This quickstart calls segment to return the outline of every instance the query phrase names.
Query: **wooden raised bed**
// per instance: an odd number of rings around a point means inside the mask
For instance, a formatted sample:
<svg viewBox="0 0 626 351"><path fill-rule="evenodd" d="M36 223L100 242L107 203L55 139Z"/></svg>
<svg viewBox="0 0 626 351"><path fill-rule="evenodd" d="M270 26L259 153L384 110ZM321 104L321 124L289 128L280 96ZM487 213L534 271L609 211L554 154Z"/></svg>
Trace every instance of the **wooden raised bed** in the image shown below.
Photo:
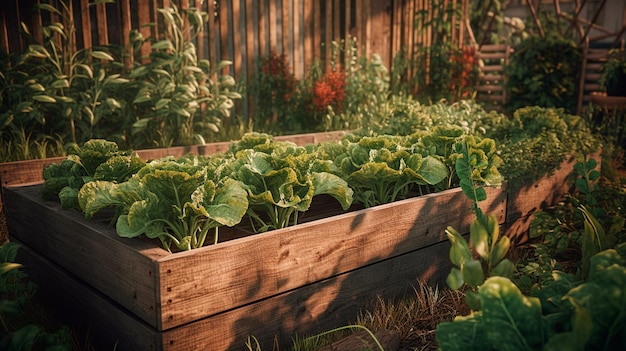
<svg viewBox="0 0 626 351"><path fill-rule="evenodd" d="M294 335L313 333L352 323L357 313L377 296L389 297L409 292L418 279L441 285L451 266L448 257L449 244L443 231L449 225L466 234L473 217L469 202L458 188L366 209L354 209L346 212L321 200L314 203L312 210L305 215L310 221L293 227L250 236L242 226L223 231L222 237L235 239L191 251L171 254L161 248L158 243L145 240L120 238L106 223L85 220L80 212L61 209L59 203L40 200L40 184L5 187L4 194L11 240L22 243L19 259L41 292L75 328L83 327L100 349L135 350L242 350L248 337L252 335L261 341L264 350L271 350L275 339L284 349ZM480 204L484 212L496 214L501 226L519 231L528 226L530 215L540 208L554 203L566 189L566 179L575 163L569 159L556 174L528 187L511 192L501 189L488 188L488 200Z"/></svg>
<svg viewBox="0 0 626 351"><path fill-rule="evenodd" d="M389 204L345 213L283 229L241 238L191 251L171 254L152 242L119 238L113 229L105 224L85 220L78 211L60 209L59 203L40 200L39 185L5 188L5 200L12 240L23 244L22 255L30 275L46 294L79 310L78 314L94 325L91 331L110 333L109 345L119 341L117 349L189 350L193 349L230 350L241 349L248 335L256 335L268 349L276 335L281 343L288 343L294 334L324 330L351 322L357 312L378 294L388 296L408 291L419 277L439 284L450 269L444 230L449 224L466 232L473 217L469 204L459 188ZM484 210L497 214L501 224L505 220L506 192L502 189L489 189L489 200L484 202Z"/></svg>

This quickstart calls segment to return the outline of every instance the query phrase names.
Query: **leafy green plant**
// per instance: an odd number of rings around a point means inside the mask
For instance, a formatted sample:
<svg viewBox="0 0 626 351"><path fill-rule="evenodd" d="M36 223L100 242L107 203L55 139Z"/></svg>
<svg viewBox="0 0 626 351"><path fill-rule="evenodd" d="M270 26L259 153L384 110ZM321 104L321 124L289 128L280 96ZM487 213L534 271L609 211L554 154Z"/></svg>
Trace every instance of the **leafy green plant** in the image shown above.
<svg viewBox="0 0 626 351"><path fill-rule="evenodd" d="M230 178L220 176L215 162L198 162L197 158L185 162L185 159L175 160L167 158L150 162L127 181L119 183L102 180L89 182L82 187L78 195L78 201L87 218L91 218L103 208L112 207L116 209L116 232L122 237L132 238L142 235L152 239L159 238L165 248L170 251L174 247L180 250L189 250L203 246L210 230L213 229L213 244L218 242L218 228L223 225L232 226L240 222L248 206L247 194L242 184Z"/></svg>
<svg viewBox="0 0 626 351"><path fill-rule="evenodd" d="M83 185L94 180L104 180L114 182L124 182L146 164L138 155L132 155L130 151L123 151L119 149L116 143L100 139L88 140L81 148L75 148L63 161L46 166L43 171L42 199L51 200L60 200L63 207L79 209L78 194Z"/></svg>
<svg viewBox="0 0 626 351"><path fill-rule="evenodd" d="M298 105L296 101L299 93L296 89L298 88L299 82L292 73L288 64L286 55L279 55L275 52L271 52L267 57L263 57L257 60L258 75L253 81L248 84L248 90L254 101L254 111L252 124L255 131L278 133L287 130L297 131L298 127L294 125L293 117L294 105Z"/></svg>
<svg viewBox="0 0 626 351"><path fill-rule="evenodd" d="M416 91L411 91L419 101L429 104L443 100L450 102L469 97L471 93L471 89L477 81L478 77L477 65L474 65L475 57L475 49L470 47L461 49L454 39L452 34L460 24L449 20L454 17L460 17L461 13L460 4L452 2L438 0L432 2L428 10L421 10L416 12L414 26L420 34L430 36L431 43L427 46L418 44L413 48L415 60L410 64L416 71L413 83L416 87Z"/></svg>
<svg viewBox="0 0 626 351"><path fill-rule="evenodd" d="M387 203L406 197L412 185L432 185L440 183L448 176L448 170L442 161L435 157L418 153L422 150L412 150L402 145L403 139L389 136L380 136L376 137L364 137L351 141L345 140L344 152L332 161L340 168L341 175L355 191L355 200L366 207Z"/></svg>
<svg viewBox="0 0 626 351"><path fill-rule="evenodd" d="M487 130L486 136L494 139L497 143L503 163L499 169L508 181L511 188L518 188L525 184L531 183L543 176L552 174L568 155L574 155L581 152L589 154L598 150L602 147L601 141L593 135L586 122L580 116L569 114L563 109L547 108L536 106L530 106L517 109L511 118L502 119L496 127Z"/></svg>
<svg viewBox="0 0 626 351"><path fill-rule="evenodd" d="M477 350L500 349L533 350L607 350L618 349L624 342L626 307L623 288L626 281L626 243L620 245L615 249L604 250L591 258L591 266L588 279L572 288L567 284L555 289L554 285L544 288L537 297L525 296L508 278L495 276L488 278L478 291L478 296L482 309L463 317L458 317L452 322L440 323L437 328L437 339L442 350Z"/></svg>
<svg viewBox="0 0 626 351"><path fill-rule="evenodd" d="M457 290L466 284L472 289L466 293L466 301L472 310L478 310L482 308L477 291L488 277L494 276L511 277L514 270L514 264L506 258L510 245L510 239L506 236L500 236L500 229L496 215L485 215L479 206L479 202L486 199L486 192L480 181L480 168L488 164L479 149L470 148L467 142L462 142L455 145L460 155L456 161L456 171L460 181L460 186L466 197L472 201L472 208L476 216L475 220L470 224L470 244L479 259L476 259L468 243L456 229L449 226L446 230L446 235L451 243L450 258L454 265L446 281L450 289Z"/></svg>
<svg viewBox="0 0 626 351"><path fill-rule="evenodd" d="M28 305L32 303L32 299L36 291L36 285L27 280L27 276L22 270L22 265L14 262L20 245L14 242L7 242L0 246L0 326L0 346L1 350L13 351L37 349L56 350L60 351L71 350L73 345L69 327L63 326L56 330L46 327L38 320L34 320L27 312Z"/></svg>
<svg viewBox="0 0 626 351"><path fill-rule="evenodd" d="M173 4L170 8L157 9L162 17L165 29L163 33L164 38L151 44L150 63L134 67L129 77L132 81L128 87L137 92L132 102L134 115L137 117L132 126L132 135L136 146L147 147L167 147L173 145L189 145L195 143L204 143L210 132L218 132L221 119L229 117L235 100L241 98L235 87L235 82L232 76L219 73L232 63L226 60L212 65L207 59L198 59L194 41L198 33L203 30L206 20L206 14L195 8L180 10ZM135 47L139 47L145 39L135 33Z"/></svg>
<svg viewBox="0 0 626 351"><path fill-rule="evenodd" d="M33 92L31 97L32 103L25 109L49 129L46 134L58 133L68 138L70 142L78 144L94 137L96 126L100 124L104 118L120 107L120 102L109 94L127 81L118 74L108 74L111 70L105 67L116 60L106 51L88 48L76 50L75 35L76 30L69 5L61 0L57 8L50 4L44 3L38 5L39 11L45 11L58 16L62 20L42 27L45 41L41 44L32 44L22 58L21 66L27 64L29 80L23 83ZM24 31L28 34L28 28L23 26Z"/></svg>
<svg viewBox="0 0 626 351"><path fill-rule="evenodd" d="M505 86L507 93L507 100L504 105L505 111L510 112L528 106L533 106L561 108L570 113L574 113L576 108L576 100L578 88L578 73L580 69L580 52L576 44L572 41L555 34L544 37L532 36L517 45L508 65L504 69L507 79Z"/></svg>
<svg viewBox="0 0 626 351"><path fill-rule="evenodd" d="M626 77L626 51L617 49L612 49L609 53L609 57L602 67L602 72L599 81L599 83L609 96L626 96L626 87L623 79Z"/></svg>
<svg viewBox="0 0 626 351"><path fill-rule="evenodd" d="M264 232L270 230L283 228L298 223L298 214L308 210L314 197L318 195L326 194L331 196L339 202L344 210L350 207L353 200L353 191L344 180L332 172L332 165L328 162L319 159L317 154L313 149L310 153L306 148L287 142L282 143L274 141L269 135L252 133L244 137L241 141L232 145L231 149L234 153L234 159L230 165L233 178L244 183L247 191L249 204L247 212L251 220L254 232Z"/></svg>

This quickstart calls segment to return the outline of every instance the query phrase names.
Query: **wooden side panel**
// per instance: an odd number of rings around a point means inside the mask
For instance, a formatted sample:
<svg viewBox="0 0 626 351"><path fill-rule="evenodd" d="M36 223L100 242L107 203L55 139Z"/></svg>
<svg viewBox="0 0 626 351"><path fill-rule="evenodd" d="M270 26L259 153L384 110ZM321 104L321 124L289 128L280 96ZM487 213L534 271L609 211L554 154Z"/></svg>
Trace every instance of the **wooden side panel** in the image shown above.
<svg viewBox="0 0 626 351"><path fill-rule="evenodd" d="M30 186L15 188L5 188L4 200L8 226L11 238L20 241L65 269L119 303L154 327L158 325L160 313L158 301L159 286L156 279L158 273L153 260L169 255L167 251L155 247L154 243L141 240L125 240L117 236L113 228L95 221L86 221L78 211L61 209L60 205L54 202L40 200L40 186ZM38 267L44 271L46 267Z"/></svg>
<svg viewBox="0 0 626 351"><path fill-rule="evenodd" d="M160 274L162 288L163 330L178 326L224 310L256 301L353 270L359 267L400 255L447 240L443 231L450 225L465 233L473 217L470 204L459 188L446 191L329 217L292 227L247 237L213 246L167 256L159 260ZM504 222L506 193L501 189L488 189L489 199L483 204L485 212L497 215L500 222Z"/></svg>
<svg viewBox="0 0 626 351"><path fill-rule="evenodd" d="M21 245L16 262L23 264L30 280L37 284L38 292L38 298L44 303L52 308L55 315L63 323L72 327L72 331L77 334L80 340L88 340L98 350L114 350L123 351L146 350L151 351L163 349L162 335L146 323L141 321L119 305L80 280L74 275L38 253L27 245L13 239Z"/></svg>
<svg viewBox="0 0 626 351"><path fill-rule="evenodd" d="M354 323L356 316L373 302L378 296L389 298L414 294L413 289L418 280L425 280L432 286L444 284L445 277L451 268L448 257L449 243L444 242L422 249L417 249L403 255L376 263L327 279L221 314L192 323L184 327L171 329L163 333L163 342L167 351L207 349L218 351L227 350L246 350L244 343L251 334L258 339L262 350L272 350L276 339L281 350L290 348L293 335L310 335Z"/></svg>
<svg viewBox="0 0 626 351"><path fill-rule="evenodd" d="M259 340L263 350L271 350L275 339L284 350L291 345L293 335L308 335L353 323L358 313L371 304L378 296L388 298L413 294L412 288L420 280L426 281L432 286L441 285L450 268L448 257L449 243L443 242L424 249L415 250L404 255L377 263L251 304L163 332L159 332L131 315L123 308L110 299L75 278L72 274L56 265L25 245L20 249L18 260L28 268L45 266L47 270L29 269L27 274L37 283L42 297L58 310L60 318L74 327L80 336L89 337L96 349L126 351L147 350L181 351L186 350L237 351L246 349L244 345L249 336L254 336Z"/></svg>
<svg viewBox="0 0 626 351"><path fill-rule="evenodd" d="M0 163L0 178L2 186L25 184L43 181L43 177L42 172L44 167L50 164L61 162L65 157L56 157L54 158L50 158L35 160Z"/></svg>
<svg viewBox="0 0 626 351"><path fill-rule="evenodd" d="M518 189L511 190L511 194L508 195L506 220L507 235L511 237L516 242L520 243L527 240L528 230L536 212L542 210L559 202L565 194L569 193L572 185L572 176L573 168L577 161L575 157L571 156L564 161L553 175L543 177L534 183ZM598 163L597 169L599 170L601 166L601 156L598 154L591 155Z"/></svg>

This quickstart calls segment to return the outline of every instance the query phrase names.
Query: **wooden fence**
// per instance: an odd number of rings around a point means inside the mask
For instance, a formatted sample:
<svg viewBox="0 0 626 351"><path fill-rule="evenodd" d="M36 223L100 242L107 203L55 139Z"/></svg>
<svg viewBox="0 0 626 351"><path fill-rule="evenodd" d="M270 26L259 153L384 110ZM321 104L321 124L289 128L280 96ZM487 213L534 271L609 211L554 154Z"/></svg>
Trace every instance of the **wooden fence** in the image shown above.
<svg viewBox="0 0 626 351"><path fill-rule="evenodd" d="M237 81L248 81L254 78L256 58L267 56L271 52L287 55L289 65L297 78L302 78L316 58L326 65L331 61L331 42L343 43L352 38L356 41L361 54L369 57L375 53L380 55L385 65L389 68L395 55L403 48L409 49L409 60L416 46L429 46L433 35L432 28L416 26L416 15L426 22L436 16L445 16L432 4L458 6L459 13L448 17L452 24L451 40L462 44L469 0L225 0L121 0L89 6L90 0L64 0L71 3L70 11L76 26L76 44L78 48L109 44L127 45L130 29L139 29L144 37L158 35L158 24L162 21L156 10L174 4L181 8L197 7L209 14L209 20L197 42L198 57L209 59L212 63L222 60L232 60L231 73ZM46 15L33 10L38 3L49 3L58 6L60 0L3 0L0 16L0 48L10 53L24 51L28 44L20 33L20 22L24 22L31 30L35 38L41 39L41 26L52 20ZM142 50L145 55L150 49L147 45ZM152 22L157 26L146 26Z"/></svg>

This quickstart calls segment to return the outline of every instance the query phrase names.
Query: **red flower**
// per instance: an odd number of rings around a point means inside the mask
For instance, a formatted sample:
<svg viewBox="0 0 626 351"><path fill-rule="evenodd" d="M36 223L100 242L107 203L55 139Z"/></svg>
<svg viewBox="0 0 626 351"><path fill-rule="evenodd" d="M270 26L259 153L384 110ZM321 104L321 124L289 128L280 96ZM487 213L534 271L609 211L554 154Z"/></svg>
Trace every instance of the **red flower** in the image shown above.
<svg viewBox="0 0 626 351"><path fill-rule="evenodd" d="M336 71L338 72L330 72L315 83L313 90L313 104L315 111L326 111L327 107L330 106L336 111L340 111L345 97L346 77L344 73Z"/></svg>

